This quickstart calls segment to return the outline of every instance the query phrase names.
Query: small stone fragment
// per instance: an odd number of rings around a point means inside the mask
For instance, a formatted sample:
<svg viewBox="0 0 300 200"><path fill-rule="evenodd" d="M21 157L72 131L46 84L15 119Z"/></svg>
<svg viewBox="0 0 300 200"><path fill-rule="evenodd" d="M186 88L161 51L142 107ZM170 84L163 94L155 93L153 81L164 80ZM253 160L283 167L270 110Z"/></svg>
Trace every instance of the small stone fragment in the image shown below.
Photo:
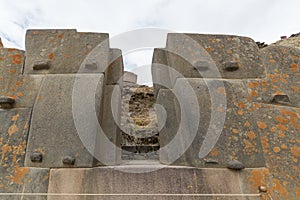
<svg viewBox="0 0 300 200"><path fill-rule="evenodd" d="M51 62L49 61L38 61L34 63L33 70L45 70L50 69Z"/></svg>
<svg viewBox="0 0 300 200"><path fill-rule="evenodd" d="M35 153L33 153L30 158L32 162L42 162L43 158L43 155L41 153L37 152Z"/></svg>
<svg viewBox="0 0 300 200"><path fill-rule="evenodd" d="M228 169L237 170L241 170L245 168L244 164L237 160L232 160L228 162L227 167Z"/></svg>
<svg viewBox="0 0 300 200"><path fill-rule="evenodd" d="M239 67L238 63L234 61L229 61L231 62L224 62L223 64L223 68L225 71L229 71L230 72L235 71L239 69Z"/></svg>
<svg viewBox="0 0 300 200"><path fill-rule="evenodd" d="M8 109L12 108L14 103L15 103L15 99L11 98L12 97L1 96L0 99L0 108L7 109Z"/></svg>
<svg viewBox="0 0 300 200"><path fill-rule="evenodd" d="M259 192L263 192L263 193L267 192L267 187L265 186L260 186L258 187L259 191Z"/></svg>
<svg viewBox="0 0 300 200"><path fill-rule="evenodd" d="M291 103L289 97L286 95L274 95L274 96L271 103L280 104L286 105L290 105Z"/></svg>
<svg viewBox="0 0 300 200"><path fill-rule="evenodd" d="M71 156L67 156L65 157L64 157L62 161L64 163L62 164L69 165L74 165L75 163L75 158L74 158Z"/></svg>

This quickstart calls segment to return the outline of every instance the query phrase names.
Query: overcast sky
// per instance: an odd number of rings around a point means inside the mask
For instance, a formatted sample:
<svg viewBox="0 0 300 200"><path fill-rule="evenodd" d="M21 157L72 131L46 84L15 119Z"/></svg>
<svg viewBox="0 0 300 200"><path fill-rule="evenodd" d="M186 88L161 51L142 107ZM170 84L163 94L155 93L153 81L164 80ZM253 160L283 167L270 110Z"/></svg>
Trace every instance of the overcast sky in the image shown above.
<svg viewBox="0 0 300 200"><path fill-rule="evenodd" d="M264 41L268 43L274 42L284 35L290 36L291 34L300 32L300 0L294 0L185 0L82 0L0 0L0 36L3 42L6 47L15 47L25 49L24 45L25 33L27 29L38 28L76 28L78 31L103 32L109 33L111 37L134 29L152 27L172 30L178 32L208 33L223 34L232 34L252 37L255 41ZM152 52L148 50L143 52L135 52L125 56L126 62L126 69L132 70L138 66L149 65L151 61Z"/></svg>

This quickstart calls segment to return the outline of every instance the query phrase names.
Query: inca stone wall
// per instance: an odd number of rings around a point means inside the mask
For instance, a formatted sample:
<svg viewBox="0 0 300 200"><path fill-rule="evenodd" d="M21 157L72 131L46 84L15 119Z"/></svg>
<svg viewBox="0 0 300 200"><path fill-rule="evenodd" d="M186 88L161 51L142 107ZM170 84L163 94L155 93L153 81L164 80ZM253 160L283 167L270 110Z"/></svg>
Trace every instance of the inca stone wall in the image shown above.
<svg viewBox="0 0 300 200"><path fill-rule="evenodd" d="M238 36L186 34L169 34L166 49L155 49L154 53L152 71L153 79L160 84L155 84L157 103L163 105L167 113L166 124L159 134L161 147L160 158L161 163L206 168L252 168L251 172L242 175L246 182L245 190L252 191L260 185L266 185L273 199L300 199L299 171L300 129L300 51L291 44L281 46L285 41L260 50L252 39ZM206 145L211 141L218 141L214 147L207 156L201 158L199 154L201 145ZM195 135L191 127L195 127L193 118L199 113L193 110L198 107L201 117ZM198 101L198 105L189 104L190 108L181 104L189 102L185 96L191 97L194 93ZM158 110L158 122L166 116ZM190 146L183 150L191 137L195 137ZM222 126L220 137L216 138L218 127ZM174 162L174 153L183 152ZM175 141L177 148L169 144ZM223 113L227 116L222 119ZM215 119L213 113L217 113ZM226 100L226 105L222 103Z"/></svg>
<svg viewBox="0 0 300 200"><path fill-rule="evenodd" d="M46 199L50 200L85 199L229 199L245 200L260 199L292 200L300 198L300 177L299 173L300 145L300 50L294 46L296 37L260 49L251 38L225 35L182 34L172 33L168 35L166 47L154 50L152 71L154 92L132 91L133 86L123 86L123 62L121 49L109 48L109 34L99 33L80 33L75 30L27 30L25 51L16 49L4 48L0 40L0 199ZM160 161L135 161L125 164L122 160L122 146L135 145L139 142L159 146L159 155L153 156ZM144 134L154 134L149 141L121 137L121 131L132 123L142 125L139 129ZM152 111L152 97L156 102L156 115L152 112L148 118L140 110ZM158 123L153 125L154 129L142 129L149 118ZM130 107L124 112L124 104L127 100ZM141 102L144 97L150 101ZM129 132L135 128L129 126ZM21 193L16 195L3 193ZM72 196L65 194L82 194ZM99 196L84 196L90 194Z"/></svg>
<svg viewBox="0 0 300 200"><path fill-rule="evenodd" d="M26 51L6 48L0 48L0 147L1 156L0 169L0 193L10 192L47 193L50 168L59 168L90 167L102 165L118 165L121 161L121 149L116 147L120 147L120 131L116 123L120 118L122 77L123 73L123 65L120 49L110 49L108 41L108 34L96 33L80 33L75 30L28 30L26 36ZM114 95L115 117L110 108L113 91L115 91ZM20 199L20 196L1 196L1 199ZM99 128L93 124L98 124L98 120L106 136L101 135ZM75 124L75 112L79 112L79 121ZM82 136L84 138L90 149L84 146ZM34 199L46 199L46 196L38 196ZM86 132L80 136L77 132L81 130ZM21 199L33 199L26 196Z"/></svg>

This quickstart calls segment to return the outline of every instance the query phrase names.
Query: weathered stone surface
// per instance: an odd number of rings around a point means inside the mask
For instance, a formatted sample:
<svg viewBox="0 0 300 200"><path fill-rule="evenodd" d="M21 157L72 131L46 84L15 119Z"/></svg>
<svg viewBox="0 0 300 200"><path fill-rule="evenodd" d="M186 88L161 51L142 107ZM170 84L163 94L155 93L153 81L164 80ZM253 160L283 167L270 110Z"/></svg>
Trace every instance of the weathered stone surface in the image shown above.
<svg viewBox="0 0 300 200"><path fill-rule="evenodd" d="M123 77L124 84L128 86L137 84L137 75L131 72L125 71Z"/></svg>
<svg viewBox="0 0 300 200"><path fill-rule="evenodd" d="M6 79L10 78L10 77L22 74L24 61L24 51L16 49L8 48L0 48L0 75L5 76Z"/></svg>
<svg viewBox="0 0 300 200"><path fill-rule="evenodd" d="M262 59L267 71L267 75L266 79L260 80L244 80L248 88L249 96L250 101L260 102L264 103L273 104L283 105L287 106L300 107L300 50L294 48L288 47L275 46L271 46L262 50Z"/></svg>
<svg viewBox="0 0 300 200"><path fill-rule="evenodd" d="M187 150L184 154L186 163L183 165L202 167L226 167L229 160L240 160L247 168L258 167L263 167L265 163L260 140L253 120L253 116L248 111L250 105L247 101L247 94L243 85L242 81L236 80L192 79L178 79L173 92L182 98L190 98L189 91L181 86L187 80L196 94L198 102L191 102L187 108L181 109L182 103L175 107L178 115L182 117L176 120L171 120L178 125L181 120L185 120L180 131L183 139L181 144L188 144L187 141L193 141ZM205 137L218 141L214 147L207 156L202 159L199 158L199 150L204 141ZM159 137L163 145L168 141L172 140L174 136L174 131L170 127L170 132L168 128L164 135ZM200 117L199 126L194 140L192 140L194 136L190 130L190 126L195 126L193 120L198 112L200 112ZM190 108L194 103L199 103L199 110L185 111ZM189 113L185 115L179 114L179 110ZM222 131L218 140L217 131ZM183 164L176 162L172 164ZM226 101L222 101L225 97ZM173 154L170 150L169 154ZM221 123L224 119L224 124ZM166 161L160 160L164 163Z"/></svg>
<svg viewBox="0 0 300 200"><path fill-rule="evenodd" d="M19 50L15 49L8 49L2 48L0 51L0 97L14 98L15 102L13 106L15 108L23 108L32 107L34 103L35 99L43 78L43 76L22 76L24 57L24 51Z"/></svg>
<svg viewBox="0 0 300 200"><path fill-rule="evenodd" d="M121 117L121 90L119 85L106 85L104 89L102 105L102 109L100 114L100 124L102 129L104 133L102 134L97 134L96 143L96 148L95 153L96 159L99 159L100 163L97 164L110 165L117 165L121 163L121 159L120 132L120 128L119 128Z"/></svg>
<svg viewBox="0 0 300 200"><path fill-rule="evenodd" d="M16 101L13 105L14 108L24 108L33 107L36 98L44 76L40 75L30 76L24 75L26 76L13 76L9 77L6 75L0 74L0 96L13 98Z"/></svg>
<svg viewBox="0 0 300 200"><path fill-rule="evenodd" d="M2 156L1 159L1 167L10 169L12 174L16 170L15 167L22 167L24 163L24 159L26 146L27 142L29 124L30 120L31 110L27 109L20 109L4 110L0 109L0 120L1 124L0 129L0 142L1 146L0 151Z"/></svg>
<svg viewBox="0 0 300 200"><path fill-rule="evenodd" d="M80 33L75 30L69 29L71 30L28 30L26 36L26 54L25 73L28 74L61 74L82 72L87 73L91 73L104 72L108 62L109 43L108 42L108 34L100 33ZM98 51L93 52L93 55L88 55L96 46ZM82 63L84 64L83 68L79 70ZM90 67L94 63L95 67L90 68ZM102 46L97 47L100 43Z"/></svg>
<svg viewBox="0 0 300 200"><path fill-rule="evenodd" d="M109 56L109 62L108 60L109 66L105 72L105 83L108 85L113 85L117 84L122 85L123 79L124 66L123 63L122 51L119 49L110 49Z"/></svg>
<svg viewBox="0 0 300 200"><path fill-rule="evenodd" d="M167 45L166 49L171 52L167 54L168 62L169 66L173 68L185 77L188 78L202 78L200 77L211 78L237 79L248 78L259 78L264 77L264 72L265 70L260 59L259 50L256 44L252 39L245 37L222 35L212 35L190 34L179 34L169 33L167 40ZM172 76L173 84L177 76Z"/></svg>
<svg viewBox="0 0 300 200"><path fill-rule="evenodd" d="M263 175L267 178L265 183L273 199L299 199L300 177L299 173L300 147L299 135L300 131L300 109L285 106L281 106L261 104L254 104L251 112L253 112L256 120L256 125L257 125L263 146L263 149L266 160L266 166L268 169Z"/></svg>
<svg viewBox="0 0 300 200"><path fill-rule="evenodd" d="M170 75L167 58L166 54L169 53L164 49L155 48L154 50L152 62L152 67L151 67L153 83L155 97L157 97L159 89L163 89L169 88L173 87L171 85Z"/></svg>
<svg viewBox="0 0 300 200"><path fill-rule="evenodd" d="M47 193L48 189L49 177L49 169L29 168L23 167L19 167L15 174L10 174L6 172L3 168L0 168L0 172L2 176L10 177L15 176L15 178L10 181L4 182L0 182L1 185L0 190L1 193L18 193L14 195L8 195L10 194L0 196L1 200L20 200L18 199L27 200L46 200L48 196L44 195L40 195L37 193ZM30 193L32 195L27 195Z"/></svg>
<svg viewBox="0 0 300 200"><path fill-rule="evenodd" d="M91 149L95 148L95 140L98 129L97 130L98 121L97 116L99 116L102 96L103 79L103 75L90 74L74 75L47 75L44 80L34 107L30 129L30 134L26 154L26 166L39 167L91 167L93 164L93 157L82 143L82 139L89 143ZM32 154L37 152L43 155L42 163L32 162L30 158ZM67 156L71 156L76 159L75 164L71 166L63 164L63 158Z"/></svg>
<svg viewBox="0 0 300 200"><path fill-rule="evenodd" d="M203 199L207 200L216 199L233 199L237 200L246 199L259 199L258 192L251 193L257 197L221 197L215 197L205 196L207 197L188 196L186 195L199 194L245 194L241 189L240 184L246 181L239 178L239 174L226 169L199 169L184 167L166 167L162 169L158 169L159 165L127 165L129 166L95 168L91 169L55 169L51 170L49 190L49 193L66 193L119 194L115 196L86 197L92 199L134 199L156 199L160 200L173 199ZM130 173L124 171L128 170L138 172L142 169L152 171L147 173ZM48 200L64 199L71 199L70 197L48 197ZM75 197L73 195L72 200L81 199L85 197ZM136 196L126 196L126 194L136 194ZM160 194L170 194L169 195L155 196ZM175 196L181 194L184 196Z"/></svg>
<svg viewBox="0 0 300 200"><path fill-rule="evenodd" d="M3 44L1 38L0 39L0 48L4 47L3 46Z"/></svg>
<svg viewBox="0 0 300 200"><path fill-rule="evenodd" d="M44 169L31 169L23 167L24 165L25 153L28 135L28 131L30 119L31 111L30 109L23 109L1 110L0 108L0 155L2 155L0 159L0 193L4 193L41 192L47 192L48 184L48 170ZM0 198L4 200L20 199L20 196L1 196ZM45 198L29 198L25 197L22 199L47 199Z"/></svg>
<svg viewBox="0 0 300 200"><path fill-rule="evenodd" d="M159 132L159 139L160 143L159 158L160 162L166 164L172 164L173 161L176 161L176 164L181 165L185 165L186 163L185 154L181 155L184 150L183 145L178 141L183 141L183 136L179 130L180 120L180 112L176 112L178 111L179 103L175 95L172 90L166 89L160 89L158 95L156 103L160 106L156 108L158 123L158 127L161 127L161 130ZM176 145L170 145L170 142L174 139L177 134L178 139L176 141Z"/></svg>

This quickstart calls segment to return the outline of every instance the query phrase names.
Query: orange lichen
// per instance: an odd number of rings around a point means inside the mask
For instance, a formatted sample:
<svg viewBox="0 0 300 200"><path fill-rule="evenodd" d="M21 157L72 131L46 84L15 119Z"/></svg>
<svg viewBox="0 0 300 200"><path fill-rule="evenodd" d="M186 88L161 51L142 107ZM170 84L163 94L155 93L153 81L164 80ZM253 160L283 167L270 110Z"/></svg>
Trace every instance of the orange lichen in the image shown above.
<svg viewBox="0 0 300 200"><path fill-rule="evenodd" d="M253 188L255 188L255 189L262 185L266 185L266 175L270 174L269 173L268 169L253 169L255 170L251 170L251 173L249 177L248 176L248 181L251 182Z"/></svg>
<svg viewBox="0 0 300 200"><path fill-rule="evenodd" d="M50 53L48 56L49 59L54 59L54 53Z"/></svg>
<svg viewBox="0 0 300 200"><path fill-rule="evenodd" d="M288 127L281 124L278 124L277 127L279 130L284 131L288 131Z"/></svg>
<svg viewBox="0 0 300 200"><path fill-rule="evenodd" d="M241 110L239 110L236 112L240 115L243 115L245 113Z"/></svg>
<svg viewBox="0 0 300 200"><path fill-rule="evenodd" d="M15 133L19 130L17 126L14 124L11 126L10 127L8 130L8 132L9 136L13 135Z"/></svg>
<svg viewBox="0 0 300 200"><path fill-rule="evenodd" d="M282 197L287 196L287 191L285 187L280 183L280 180L276 179L274 179L274 184L275 184L272 188L272 190L278 192Z"/></svg>
<svg viewBox="0 0 300 200"><path fill-rule="evenodd" d="M17 95L18 97L22 97L24 95L20 92L18 92Z"/></svg>
<svg viewBox="0 0 300 200"><path fill-rule="evenodd" d="M270 59L269 61L270 63L274 63L277 62L273 59Z"/></svg>
<svg viewBox="0 0 300 200"><path fill-rule="evenodd" d="M289 86L295 91L293 92L299 92L300 90L300 88L296 86L292 85L293 86Z"/></svg>
<svg viewBox="0 0 300 200"><path fill-rule="evenodd" d="M59 38L57 39L62 39L63 37L62 33L61 35L60 33L57 37Z"/></svg>
<svg viewBox="0 0 300 200"><path fill-rule="evenodd" d="M15 172L14 175L11 179L14 183L19 184L20 184L22 180L29 172L29 168L24 167L20 168L18 166L15 168Z"/></svg>
<svg viewBox="0 0 300 200"><path fill-rule="evenodd" d="M247 135L248 138L253 140L254 139L256 138L256 134L252 131L249 131Z"/></svg>
<svg viewBox="0 0 300 200"><path fill-rule="evenodd" d="M255 97L258 96L258 92L254 91L252 91L251 90L250 95Z"/></svg>
<svg viewBox="0 0 300 200"><path fill-rule="evenodd" d="M209 48L205 48L207 52L211 52L212 50L212 49L208 47Z"/></svg>
<svg viewBox="0 0 300 200"><path fill-rule="evenodd" d="M259 86L259 83L257 82L251 82L253 83L249 83L248 86L250 88L254 88Z"/></svg>
<svg viewBox="0 0 300 200"><path fill-rule="evenodd" d="M279 147L274 147L273 150L275 153L279 153L281 150L281 148Z"/></svg>
<svg viewBox="0 0 300 200"><path fill-rule="evenodd" d="M249 121L246 121L244 125L246 127L250 127L250 125Z"/></svg>
<svg viewBox="0 0 300 200"><path fill-rule="evenodd" d="M291 66L291 71L293 72L297 72L300 67L295 63L292 63Z"/></svg>
<svg viewBox="0 0 300 200"><path fill-rule="evenodd" d="M298 198L299 197L300 199L300 188L297 188L296 191L296 197Z"/></svg>
<svg viewBox="0 0 300 200"><path fill-rule="evenodd" d="M16 115L12 117L12 121L17 121L20 116L18 113L17 115Z"/></svg>
<svg viewBox="0 0 300 200"><path fill-rule="evenodd" d="M234 134L238 134L239 132L239 130L234 128L233 127L232 131Z"/></svg>
<svg viewBox="0 0 300 200"><path fill-rule="evenodd" d="M243 108L245 108L245 103L243 102L239 102L238 105L238 107L242 109Z"/></svg>
<svg viewBox="0 0 300 200"><path fill-rule="evenodd" d="M264 122L257 121L257 124L260 129L266 129L267 128L267 124Z"/></svg>
<svg viewBox="0 0 300 200"><path fill-rule="evenodd" d="M288 124L288 119L286 119L281 116L277 116L276 119L279 123Z"/></svg>
<svg viewBox="0 0 300 200"><path fill-rule="evenodd" d="M12 64L22 64L23 62L22 55L20 54L16 54L12 56Z"/></svg>
<svg viewBox="0 0 300 200"><path fill-rule="evenodd" d="M215 148L213 148L210 153L209 155L215 157L219 155L218 149L217 151Z"/></svg>
<svg viewBox="0 0 300 200"><path fill-rule="evenodd" d="M280 138L285 138L286 137L284 133L283 132L279 132L278 135Z"/></svg>
<svg viewBox="0 0 300 200"><path fill-rule="evenodd" d="M12 150L12 146L9 146L8 144L4 144L6 145L3 145L1 149L2 153L2 161L4 158L6 153L13 151Z"/></svg>
<svg viewBox="0 0 300 200"><path fill-rule="evenodd" d="M294 156L296 156L300 157L300 147L299 146L295 146L291 148L291 151Z"/></svg>

